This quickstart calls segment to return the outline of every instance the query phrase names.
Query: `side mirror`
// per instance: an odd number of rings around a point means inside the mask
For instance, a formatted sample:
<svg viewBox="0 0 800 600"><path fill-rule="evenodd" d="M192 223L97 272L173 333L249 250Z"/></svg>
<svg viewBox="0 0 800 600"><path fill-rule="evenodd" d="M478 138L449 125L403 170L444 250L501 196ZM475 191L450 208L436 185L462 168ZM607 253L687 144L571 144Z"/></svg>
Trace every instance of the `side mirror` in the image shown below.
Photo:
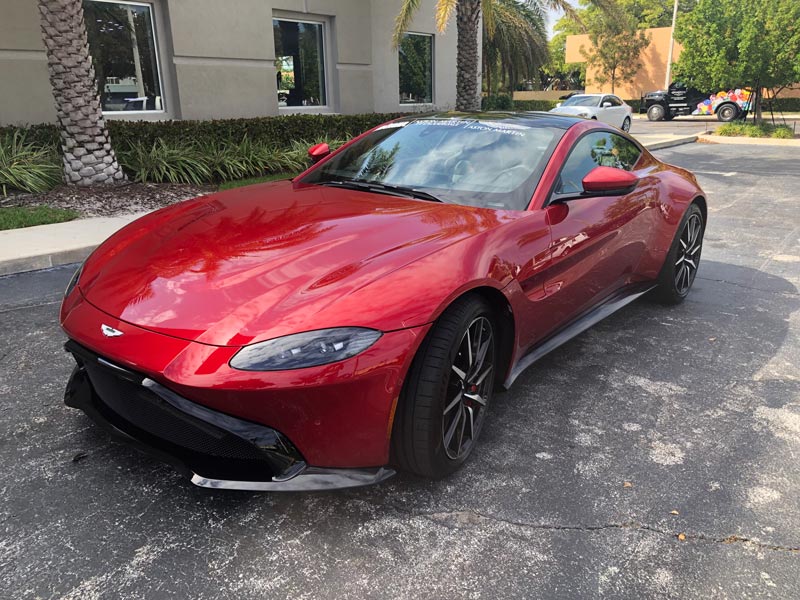
<svg viewBox="0 0 800 600"><path fill-rule="evenodd" d="M612 103L607 101L605 102L603 102L601 106L603 108L607 108L612 107Z"/></svg>
<svg viewBox="0 0 800 600"><path fill-rule="evenodd" d="M604 166L598 166L592 170L583 178L582 183L585 193L599 195L614 195L626 193L638 184L639 179L634 173L616 168Z"/></svg>
<svg viewBox="0 0 800 600"><path fill-rule="evenodd" d="M562 103L560 102L558 102L555 107L556 108L558 108L562 106Z"/></svg>
<svg viewBox="0 0 800 600"><path fill-rule="evenodd" d="M324 142L313 146L308 149L308 154L313 164L315 164L324 158L330 155L331 151L329 145Z"/></svg>

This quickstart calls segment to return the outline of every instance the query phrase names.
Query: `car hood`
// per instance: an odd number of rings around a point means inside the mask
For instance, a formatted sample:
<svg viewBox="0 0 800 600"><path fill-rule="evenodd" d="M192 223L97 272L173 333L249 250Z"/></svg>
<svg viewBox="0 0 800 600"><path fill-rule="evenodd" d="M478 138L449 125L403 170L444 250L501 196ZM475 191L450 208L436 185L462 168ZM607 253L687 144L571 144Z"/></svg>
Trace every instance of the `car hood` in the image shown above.
<svg viewBox="0 0 800 600"><path fill-rule="evenodd" d="M100 310L131 324L176 337L216 345L241 345L289 333L325 327L368 324L371 316L341 315L341 322L328 322L316 315L338 313L329 309L332 304L384 275L447 246L500 224L496 211L326 187L294 185L288 181L243 188L182 203L145 216L108 239L87 261L78 286L86 299ZM398 296L415 293L411 287L397 290ZM399 298L384 298L387 303Z"/></svg>

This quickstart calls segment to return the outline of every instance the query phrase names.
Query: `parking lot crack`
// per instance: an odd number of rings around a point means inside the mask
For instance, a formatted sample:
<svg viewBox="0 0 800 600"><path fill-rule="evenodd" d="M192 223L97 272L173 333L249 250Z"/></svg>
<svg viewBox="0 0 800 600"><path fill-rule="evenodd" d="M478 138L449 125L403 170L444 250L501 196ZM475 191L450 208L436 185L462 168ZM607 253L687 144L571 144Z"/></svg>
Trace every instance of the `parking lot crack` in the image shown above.
<svg viewBox="0 0 800 600"><path fill-rule="evenodd" d="M781 552L800 553L800 546L790 546L765 543L747 537L736 535L717 537L698 533L674 532L634 521L588 525L575 525L551 523L533 523L504 518L471 510L422 513L416 513L408 511L402 511L409 515L424 518L444 527L455 529L473 528L491 522L528 530L579 532L595 533L610 530L623 530L638 531L672 538L681 542L692 542L711 543L731 545L736 544L762 550Z"/></svg>

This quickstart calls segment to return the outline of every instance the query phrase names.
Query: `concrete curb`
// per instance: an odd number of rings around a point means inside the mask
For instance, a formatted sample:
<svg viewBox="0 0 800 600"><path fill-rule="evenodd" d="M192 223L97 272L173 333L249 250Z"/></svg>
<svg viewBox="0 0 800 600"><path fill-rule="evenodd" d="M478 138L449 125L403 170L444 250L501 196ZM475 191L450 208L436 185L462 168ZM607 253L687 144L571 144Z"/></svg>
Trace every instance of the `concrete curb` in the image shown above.
<svg viewBox="0 0 800 600"><path fill-rule="evenodd" d="M681 137L647 144L642 144L650 151L663 149L687 144L696 142L700 136L697 135L693 135L689 136Z"/></svg>
<svg viewBox="0 0 800 600"><path fill-rule="evenodd" d="M82 261L107 238L119 229L145 213L139 213L117 217L84 219L61 223L4 231L0 231L0 276L48 268ZM657 150L695 142L699 136L693 135L642 144L649 150Z"/></svg>
<svg viewBox="0 0 800 600"><path fill-rule="evenodd" d="M82 261L98 246L112 234L145 213L138 213L114 217L105 217L82 219L61 223L10 230L0 231L0 276L52 267Z"/></svg>
<svg viewBox="0 0 800 600"><path fill-rule="evenodd" d="M800 139L755 138L745 137L733 137L713 135L704 135L698 136L698 141L702 143L717 144L744 145L779 146L800 147Z"/></svg>

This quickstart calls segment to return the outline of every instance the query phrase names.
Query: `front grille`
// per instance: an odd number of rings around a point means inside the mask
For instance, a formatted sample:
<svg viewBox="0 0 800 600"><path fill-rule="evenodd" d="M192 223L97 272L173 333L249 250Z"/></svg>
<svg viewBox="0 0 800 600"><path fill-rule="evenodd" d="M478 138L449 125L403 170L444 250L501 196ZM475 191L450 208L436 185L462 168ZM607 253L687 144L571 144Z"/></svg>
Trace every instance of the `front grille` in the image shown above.
<svg viewBox="0 0 800 600"><path fill-rule="evenodd" d="M238 437L182 413L148 389L139 384L127 380L114 374L113 370L97 365L86 364L86 369L95 390L105 406L130 424L164 441L181 447L191 451L216 457L249 460L259 460L262 456L256 447Z"/></svg>
<svg viewBox="0 0 800 600"><path fill-rule="evenodd" d="M301 458L289 441L280 434L265 427L247 423L251 427L257 427L274 435L282 443L277 447L261 447L225 429L179 410L143 384L144 376L116 366L71 341L66 346L87 374L93 390L91 397L94 411L103 419L135 440L177 459L192 471L208 478L265 481L282 474ZM218 413L221 420L231 421L232 417Z"/></svg>

